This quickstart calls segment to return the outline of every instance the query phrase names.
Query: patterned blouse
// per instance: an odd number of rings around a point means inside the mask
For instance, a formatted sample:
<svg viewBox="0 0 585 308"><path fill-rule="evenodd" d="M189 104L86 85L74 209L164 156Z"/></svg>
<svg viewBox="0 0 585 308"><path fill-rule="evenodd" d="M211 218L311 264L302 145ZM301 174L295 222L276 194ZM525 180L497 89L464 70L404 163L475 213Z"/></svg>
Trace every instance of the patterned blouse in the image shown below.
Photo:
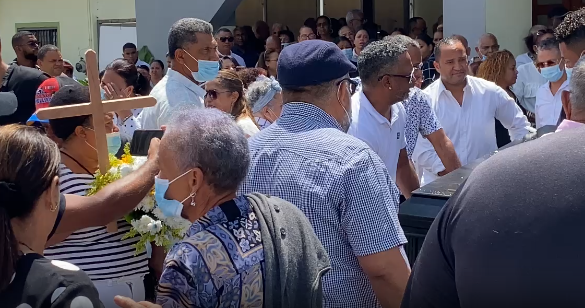
<svg viewBox="0 0 585 308"><path fill-rule="evenodd" d="M405 133L408 157L411 158L414 149L416 145L419 133L423 136L427 136L442 128L442 127L429 103L430 98L421 90L417 88L412 88L407 99L403 103L407 115L407 119Z"/></svg>
<svg viewBox="0 0 585 308"><path fill-rule="evenodd" d="M166 257L164 271L159 283L157 301L163 308L172 307L263 307L264 287L263 274L264 256L259 223L246 197L241 196L215 207L192 225L184 240L174 245Z"/></svg>

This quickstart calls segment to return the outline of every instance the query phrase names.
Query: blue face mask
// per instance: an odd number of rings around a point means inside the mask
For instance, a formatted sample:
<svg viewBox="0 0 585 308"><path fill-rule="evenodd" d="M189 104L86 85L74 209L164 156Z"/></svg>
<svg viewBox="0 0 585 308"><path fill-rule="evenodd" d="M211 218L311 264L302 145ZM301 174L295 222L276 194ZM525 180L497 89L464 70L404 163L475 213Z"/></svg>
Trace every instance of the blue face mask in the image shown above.
<svg viewBox="0 0 585 308"><path fill-rule="evenodd" d="M347 59L351 61L353 57L353 50L352 48L342 49L343 54L347 57Z"/></svg>
<svg viewBox="0 0 585 308"><path fill-rule="evenodd" d="M194 197L195 193L192 193L186 198L181 202L174 200L165 199L165 195L171 183L182 177L193 170L189 170L171 181L165 179L161 179L157 176L155 176L155 185L154 187L155 191L154 193L155 201L157 205L163 214L167 217L181 217L181 213L183 208L183 204L188 198ZM193 206L196 204L192 201L191 205Z"/></svg>
<svg viewBox="0 0 585 308"><path fill-rule="evenodd" d="M570 81L572 74L573 68L565 68L565 70L567 74L567 81Z"/></svg>
<svg viewBox="0 0 585 308"><path fill-rule="evenodd" d="M198 72L194 72L185 65L189 71L191 71L193 77L196 81L201 82L205 82L210 81L216 78L219 72L220 68L219 61L198 60L190 54L185 50L186 53L193 59L198 62Z"/></svg>
<svg viewBox="0 0 585 308"><path fill-rule="evenodd" d="M542 68L540 70L541 75L548 81L551 82L555 82L559 80L563 75L563 71L561 70L559 65L558 64L553 66Z"/></svg>
<svg viewBox="0 0 585 308"><path fill-rule="evenodd" d="M121 140L120 133L118 132L114 132L106 135L107 139L108 151L109 153L114 155L120 150L121 146Z"/></svg>

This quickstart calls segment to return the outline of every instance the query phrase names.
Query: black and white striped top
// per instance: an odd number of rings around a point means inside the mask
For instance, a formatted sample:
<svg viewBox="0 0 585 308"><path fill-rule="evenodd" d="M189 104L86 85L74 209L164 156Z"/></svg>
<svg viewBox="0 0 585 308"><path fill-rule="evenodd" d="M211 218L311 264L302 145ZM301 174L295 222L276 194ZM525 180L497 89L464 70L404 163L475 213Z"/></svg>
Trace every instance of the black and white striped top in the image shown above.
<svg viewBox="0 0 585 308"><path fill-rule="evenodd" d="M75 232L62 242L46 249L44 253L45 257L68 262L80 267L93 280L105 280L137 275L144 275L148 273L148 260L145 252L134 257L135 249L132 245L139 241L138 237L121 241L121 238L130 230L131 225L123 220L119 220L117 233L108 233L105 226L88 228L80 230ZM62 163L60 169L60 191L64 194L72 194L84 196L94 178L90 175L74 173Z"/></svg>

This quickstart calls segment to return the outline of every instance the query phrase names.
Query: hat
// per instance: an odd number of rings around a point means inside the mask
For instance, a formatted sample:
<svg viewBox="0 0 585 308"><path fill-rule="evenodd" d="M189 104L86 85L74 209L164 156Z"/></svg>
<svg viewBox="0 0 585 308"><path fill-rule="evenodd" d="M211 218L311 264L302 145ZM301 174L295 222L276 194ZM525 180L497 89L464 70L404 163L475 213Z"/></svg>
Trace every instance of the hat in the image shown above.
<svg viewBox="0 0 585 308"><path fill-rule="evenodd" d="M356 70L356 68L347 58L337 46L333 43L320 40L309 40L291 45L283 49L279 57L277 70L278 74L278 81L283 88L296 88L317 85L340 78L345 75Z"/></svg>
<svg viewBox="0 0 585 308"><path fill-rule="evenodd" d="M18 105L18 101L16 95L12 92L0 92L0 116L5 116L13 114L17 109Z"/></svg>
<svg viewBox="0 0 585 308"><path fill-rule="evenodd" d="M72 64L69 60L63 59L65 69L66 68L68 68L73 69L73 65Z"/></svg>
<svg viewBox="0 0 585 308"><path fill-rule="evenodd" d="M37 91L35 95L35 109L37 110L49 107L49 105L53 96L62 86L69 85L76 83L74 80L68 77L59 76L50 78L42 82ZM45 123L49 123L49 120L41 120L37 117L36 112L27 120L27 125L31 125L36 122Z"/></svg>

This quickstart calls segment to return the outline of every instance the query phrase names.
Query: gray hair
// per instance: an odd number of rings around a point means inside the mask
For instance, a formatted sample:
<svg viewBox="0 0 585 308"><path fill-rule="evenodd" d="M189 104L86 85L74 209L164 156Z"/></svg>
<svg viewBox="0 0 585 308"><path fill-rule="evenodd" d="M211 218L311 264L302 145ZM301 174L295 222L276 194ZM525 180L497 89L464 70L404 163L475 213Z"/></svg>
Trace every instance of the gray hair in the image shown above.
<svg viewBox="0 0 585 308"><path fill-rule="evenodd" d="M539 43L536 49L537 49L537 53L544 50L555 51L561 52L560 51L559 41L555 38L550 38L544 40L540 42Z"/></svg>
<svg viewBox="0 0 585 308"><path fill-rule="evenodd" d="M252 83L247 89L245 94L246 98L251 105L253 113L256 113L263 109L266 106L270 105L270 103L276 94L282 92L282 90L279 84L276 80L269 78L263 78L259 80Z"/></svg>
<svg viewBox="0 0 585 308"><path fill-rule="evenodd" d="M408 47L413 47L420 48L420 44L415 40L407 36L403 35L396 35L394 36L387 36L382 39L385 41L391 41L396 42L396 43L405 45Z"/></svg>
<svg viewBox="0 0 585 308"><path fill-rule="evenodd" d="M231 34L232 32L230 29L224 27L220 28L220 29L216 31L215 36L216 37L217 37L222 33L224 32L229 33Z"/></svg>
<svg viewBox="0 0 585 308"><path fill-rule="evenodd" d="M175 58L175 50L184 48L188 44L197 43L196 33L213 34L213 28L210 23L200 19L194 18L183 18L173 24L169 32L168 41L169 56L173 59Z"/></svg>
<svg viewBox="0 0 585 308"><path fill-rule="evenodd" d="M585 58L582 58L574 65L570 81L570 99L571 107L577 110L581 111L585 111Z"/></svg>
<svg viewBox="0 0 585 308"><path fill-rule="evenodd" d="M357 9L355 9L348 11L348 13L346 15L346 22L348 23L352 20L354 19L355 15L359 15L358 14L363 16L364 14L361 10Z"/></svg>
<svg viewBox="0 0 585 308"><path fill-rule="evenodd" d="M185 108L175 112L165 132L161 146L167 147L174 155L174 159L181 172L185 172L193 168L200 168L205 176L206 182L218 192L236 191L247 175L250 162L248 143L244 133L230 115L214 108L197 109L193 108Z"/></svg>
<svg viewBox="0 0 585 308"><path fill-rule="evenodd" d="M364 84L377 80L381 74L381 72L388 73L397 65L399 56L407 52L408 46L403 43L399 40L395 40L396 36L387 40L377 41L373 42L366 46L359 56L357 60L359 75Z"/></svg>
<svg viewBox="0 0 585 308"><path fill-rule="evenodd" d="M58 47L54 45L49 44L42 46L38 51L37 58L42 61L44 59L48 52L52 51L56 51L58 52L60 51Z"/></svg>

